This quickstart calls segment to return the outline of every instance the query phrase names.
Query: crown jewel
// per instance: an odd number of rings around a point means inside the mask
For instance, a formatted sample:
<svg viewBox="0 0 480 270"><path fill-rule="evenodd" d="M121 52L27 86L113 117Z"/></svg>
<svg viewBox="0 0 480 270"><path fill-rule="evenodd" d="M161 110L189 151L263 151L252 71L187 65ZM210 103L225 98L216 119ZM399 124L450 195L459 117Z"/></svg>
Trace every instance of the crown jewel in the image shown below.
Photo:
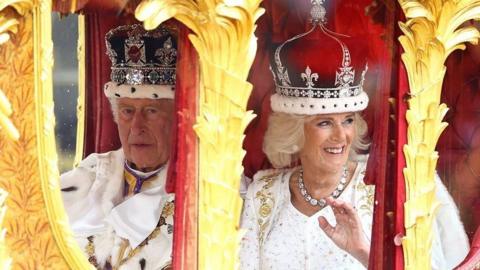
<svg viewBox="0 0 480 270"><path fill-rule="evenodd" d="M177 54L176 36L173 30L166 27L161 26L156 29L151 31L147 31L139 24L133 25L126 25L115 28L107 33L106 38L107 54L112 62L111 73L111 80L117 84L138 85L144 84L171 85L175 85L175 73Z"/></svg>

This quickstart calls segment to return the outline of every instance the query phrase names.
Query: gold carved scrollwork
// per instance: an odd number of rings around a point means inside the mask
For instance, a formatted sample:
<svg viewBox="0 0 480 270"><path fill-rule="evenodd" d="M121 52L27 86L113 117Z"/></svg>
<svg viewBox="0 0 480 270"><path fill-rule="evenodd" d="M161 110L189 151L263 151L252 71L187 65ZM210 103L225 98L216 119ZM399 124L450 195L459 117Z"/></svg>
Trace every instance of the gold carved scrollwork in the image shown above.
<svg viewBox="0 0 480 270"><path fill-rule="evenodd" d="M0 4L0 37L2 44L0 48L0 87L6 95L0 97L0 116L9 116L7 126L2 122L2 129L0 133L0 188L8 192L8 196L5 202L7 208L3 225L6 230L6 248L11 259L12 269L74 269L91 267L71 236L59 189L56 149L55 145L52 88L53 45L51 38L51 1L44 0L36 1L2 0ZM8 261L0 241L0 265L2 270ZM19 139L16 141L6 140L5 134ZM16 135L13 127L19 128ZM0 218L4 213L0 209Z"/></svg>
<svg viewBox="0 0 480 270"><path fill-rule="evenodd" d="M404 35L398 38L405 51L401 56L407 70L411 97L408 102L409 108L406 114L408 124L407 135L407 144L403 147L407 165L403 170L406 184L405 221L406 235L403 239L403 245L405 269L431 269L432 224L438 204L435 194L435 183L434 178L438 155L435 149L436 144L440 135L448 124L441 121L448 110L446 104L440 104L441 88L446 69L444 64L447 57L453 50L465 48L464 42L477 43L480 33L473 27L462 27L463 22L473 19L480 19L480 0L432 0L424 1L398 0L408 20L404 23L400 23L400 27Z"/></svg>
<svg viewBox="0 0 480 270"><path fill-rule="evenodd" d="M26 11L30 9L32 5L31 1L10 0L12 1L4 1L0 3L0 46L5 43L10 39L10 35L18 32L19 17L24 15ZM12 122L8 117L12 114L12 110L11 105L1 88L0 89L0 129L3 129L11 139L18 140L19 136L19 133Z"/></svg>
<svg viewBox="0 0 480 270"><path fill-rule="evenodd" d="M0 44L7 42L10 38L11 34L17 33L18 29L19 19L17 18L24 16L26 12L30 10L33 6L33 0L5 0L0 2Z"/></svg>
<svg viewBox="0 0 480 270"><path fill-rule="evenodd" d="M202 1L184 0L145 0L137 7L136 18L144 22L145 28L150 29L154 28L167 19L175 18L193 31L189 37L200 57L200 90L199 113L195 127L199 140L199 245L199 258L198 269L235 269L238 265L237 253L241 236L238 227L242 201L239 195L240 176L243 170L241 165L244 154L242 147L244 129L254 116L252 112L246 110L246 106L252 87L246 80L256 52L256 39L254 35L255 23L264 10L259 8L260 0L246 1L229 1L207 0Z"/></svg>
<svg viewBox="0 0 480 270"><path fill-rule="evenodd" d="M6 231L3 227L3 222L7 208L5 205L5 201L8 194L5 190L1 189L0 190L0 228L2 228L0 231L0 269L6 270L10 269L11 265L11 259L9 256L5 241L5 235Z"/></svg>

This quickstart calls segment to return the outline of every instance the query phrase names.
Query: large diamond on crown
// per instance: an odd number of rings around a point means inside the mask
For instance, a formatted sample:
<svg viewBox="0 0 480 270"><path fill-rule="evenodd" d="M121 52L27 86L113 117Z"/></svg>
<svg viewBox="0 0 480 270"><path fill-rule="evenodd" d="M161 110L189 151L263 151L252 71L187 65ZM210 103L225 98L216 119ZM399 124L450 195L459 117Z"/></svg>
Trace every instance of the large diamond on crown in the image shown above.
<svg viewBox="0 0 480 270"><path fill-rule="evenodd" d="M126 83L132 85L138 85L142 84L144 79L144 75L142 71L137 69L131 69L127 71L126 78Z"/></svg>

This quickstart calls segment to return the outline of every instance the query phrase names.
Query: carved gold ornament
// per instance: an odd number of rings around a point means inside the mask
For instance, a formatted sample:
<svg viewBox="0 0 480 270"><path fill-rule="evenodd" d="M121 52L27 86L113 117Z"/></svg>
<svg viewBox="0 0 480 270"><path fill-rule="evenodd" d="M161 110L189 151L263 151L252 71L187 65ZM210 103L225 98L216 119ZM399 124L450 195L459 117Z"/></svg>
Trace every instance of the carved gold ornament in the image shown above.
<svg viewBox="0 0 480 270"><path fill-rule="evenodd" d="M446 105L440 103L442 84L446 69L444 63L449 54L457 49L464 49L466 41L476 45L480 34L474 27L462 27L463 22L473 19L480 20L480 0L438 0L420 1L398 0L408 20L404 23L400 23L400 27L404 35L398 38L405 51L401 56L407 70L411 97L408 102L409 108L406 114L408 124L407 135L407 143L404 147L406 162L404 173L406 185L405 220L406 235L403 239L404 261L405 269L431 269L432 226L439 203L436 199L434 178L438 155L435 147L440 135L448 124L442 121L448 109Z"/></svg>
<svg viewBox="0 0 480 270"><path fill-rule="evenodd" d="M12 122L8 117L12 114L12 110L11 105L4 93L0 88L0 130L4 130L10 139L14 140L18 140L18 139L20 135L18 131Z"/></svg>
<svg viewBox="0 0 480 270"><path fill-rule="evenodd" d="M31 6L31 1L26 1L12 1L6 1L0 2L0 46L5 43L10 39L10 35L18 32L18 26L19 22L17 18L19 15L23 15ZM12 114L12 108L10 103L7 97L4 93L0 87L0 129L4 130L10 139L17 140L20 135L18 131L12 122L8 117Z"/></svg>
<svg viewBox="0 0 480 270"><path fill-rule="evenodd" d="M16 142L6 141L0 130L0 187L9 193L5 203L8 208L5 215L6 242L13 269L85 269L92 268L71 235L60 194L54 131L55 122L53 112L52 81L53 47L51 36L51 1L16 1L2 0L0 4L0 35L4 43L0 47L0 88L11 103L12 111L10 118L12 124L18 128L19 138ZM0 245L0 259L2 256L2 250ZM1 260L1 266L7 261Z"/></svg>
<svg viewBox="0 0 480 270"><path fill-rule="evenodd" d="M5 205L5 201L8 195L8 193L2 189L0 189L0 228L2 228L0 231L0 269L5 270L7 270L11 268L11 259L9 256L5 241L5 235L6 231L3 227L3 222L7 208Z"/></svg>
<svg viewBox="0 0 480 270"><path fill-rule="evenodd" d="M2 0L0 3L0 45L6 42L10 39L10 35L18 32L19 19L17 18L24 16L26 12L30 11L33 5L33 0Z"/></svg>
<svg viewBox="0 0 480 270"><path fill-rule="evenodd" d="M78 69L78 85L77 114L77 121L76 144L76 152L73 164L75 168L79 164L83 157L84 141L85 124L86 92L86 87L85 83L86 73L85 68L86 64L86 60L85 35L86 37L85 28L85 19L84 15L78 15L78 32L79 32L77 49Z"/></svg>
<svg viewBox="0 0 480 270"><path fill-rule="evenodd" d="M256 39L254 35L255 22L264 11L259 6L261 0L245 1L223 1L207 0L203 1L183 0L145 0L136 9L136 18L144 22L144 27L151 30L167 19L174 17L194 32L189 37L199 55L201 72L199 111L195 130L199 138L199 244L199 258L198 269L236 269L238 265L238 251L241 234L238 229L242 201L239 195L240 177L243 170L241 163L245 153L242 147L244 129L254 116L251 111L245 111L252 87L246 80L256 52Z"/></svg>

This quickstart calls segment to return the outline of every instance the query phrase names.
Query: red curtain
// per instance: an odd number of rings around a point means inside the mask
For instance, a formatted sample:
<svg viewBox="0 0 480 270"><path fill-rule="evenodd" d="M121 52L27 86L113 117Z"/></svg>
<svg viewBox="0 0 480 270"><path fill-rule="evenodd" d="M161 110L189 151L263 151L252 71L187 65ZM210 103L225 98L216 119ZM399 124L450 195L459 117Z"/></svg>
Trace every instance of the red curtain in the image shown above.
<svg viewBox="0 0 480 270"><path fill-rule="evenodd" d="M197 253L198 205L198 141L195 133L193 127L196 121L198 99L199 79L199 67L198 56L188 38L189 31L185 26L178 24L180 29L178 43L178 51L176 89L175 103L176 103L177 120L175 140L170 158L170 164L168 189L175 191L176 203L174 226L174 241L173 245L174 249L173 258L174 269L197 269Z"/></svg>
<svg viewBox="0 0 480 270"><path fill-rule="evenodd" d="M114 14L106 13L87 13L85 16L85 49L86 65L85 69L86 73L85 80L86 92L86 96L84 144L84 155L85 157L92 153L101 153L120 148L120 143L116 124L114 123L108 99L104 95L103 90L104 84L110 80L110 72L111 62L106 53L105 34L110 30L120 25L136 23L132 16L118 16Z"/></svg>

